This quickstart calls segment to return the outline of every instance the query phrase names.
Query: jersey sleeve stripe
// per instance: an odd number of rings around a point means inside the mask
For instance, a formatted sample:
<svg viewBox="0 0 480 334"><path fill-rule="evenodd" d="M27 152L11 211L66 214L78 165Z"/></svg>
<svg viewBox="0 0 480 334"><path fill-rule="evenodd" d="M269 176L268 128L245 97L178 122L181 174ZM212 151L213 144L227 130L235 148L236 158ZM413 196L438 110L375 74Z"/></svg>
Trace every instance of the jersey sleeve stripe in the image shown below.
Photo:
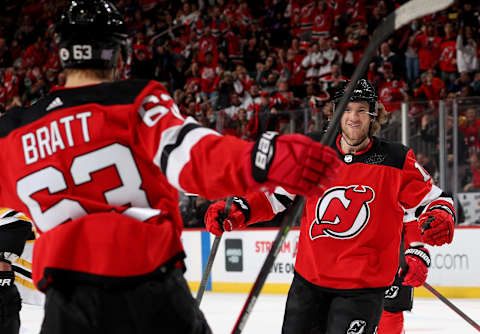
<svg viewBox="0 0 480 334"><path fill-rule="evenodd" d="M274 213L274 214L278 214L278 213L283 211L287 208L282 204L282 202L278 200L277 196L273 193L265 193L266 196Z"/></svg>
<svg viewBox="0 0 480 334"><path fill-rule="evenodd" d="M420 213L416 212L419 207L424 207L422 213L427 207L427 205L436 200L440 199L451 204L453 207L453 200L449 197L443 193L441 189L435 185L433 185L430 191L422 200L416 207L405 209L404 223L416 219L415 217Z"/></svg>
<svg viewBox="0 0 480 334"><path fill-rule="evenodd" d="M172 135L175 137L175 141L173 143L173 138L171 138L170 144L165 145L162 152L161 157L160 164L161 168L164 173L166 172L169 159L172 152L182 144L185 137L189 132L197 128L201 128L201 125L194 123L189 123L178 128L176 133Z"/></svg>
<svg viewBox="0 0 480 334"><path fill-rule="evenodd" d="M276 187L274 193L265 193L266 196L271 206L273 212L276 214L285 210L293 201L295 197L296 196L287 192L287 191L280 187Z"/></svg>
<svg viewBox="0 0 480 334"><path fill-rule="evenodd" d="M184 190L180 187L179 180L180 174L183 168L190 160L192 148L203 138L208 135L215 135L220 136L220 134L211 129L205 128L189 117L186 121L183 126L178 126L167 129L162 136L159 149L155 156L154 161L161 169L166 176L170 184L177 188L179 190Z"/></svg>

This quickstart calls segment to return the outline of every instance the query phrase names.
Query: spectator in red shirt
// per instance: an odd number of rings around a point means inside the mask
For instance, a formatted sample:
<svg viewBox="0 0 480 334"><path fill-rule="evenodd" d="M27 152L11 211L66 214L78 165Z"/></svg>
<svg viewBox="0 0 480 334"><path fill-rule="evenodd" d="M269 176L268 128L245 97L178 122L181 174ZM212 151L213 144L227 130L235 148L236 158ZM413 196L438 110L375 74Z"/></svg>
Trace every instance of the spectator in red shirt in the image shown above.
<svg viewBox="0 0 480 334"><path fill-rule="evenodd" d="M325 38L330 36L332 28L334 15L332 10L327 5L325 0L319 0L314 10L313 24L312 31L312 39L317 40L321 38Z"/></svg>
<svg viewBox="0 0 480 334"><path fill-rule="evenodd" d="M46 60L46 56L47 56L42 36L38 36L36 42L28 47L25 51L23 55L24 64L28 66L43 66Z"/></svg>
<svg viewBox="0 0 480 334"><path fill-rule="evenodd" d="M212 62L216 64L218 56L217 42L214 36L211 35L210 27L205 26L203 35L198 42L199 52L198 57L198 61L202 64L207 63L207 54L210 53L212 57Z"/></svg>
<svg viewBox="0 0 480 334"><path fill-rule="evenodd" d="M409 39L408 41L405 52L406 78L411 85L416 81L420 74L419 66L418 47L415 43L416 37L422 33L422 31L418 30L418 20L414 20L411 24L404 36Z"/></svg>
<svg viewBox="0 0 480 334"><path fill-rule="evenodd" d="M185 89L187 94L196 94L200 92L201 90L201 77L198 63L192 63L190 70L185 73L188 77L184 89Z"/></svg>
<svg viewBox="0 0 480 334"><path fill-rule="evenodd" d="M455 81L457 74L456 47L456 36L452 22L447 22L444 27L445 35L442 43L440 47L440 59L439 63L440 67L440 78L444 81L447 86L451 83Z"/></svg>
<svg viewBox="0 0 480 334"><path fill-rule="evenodd" d="M277 109L269 107L271 103L269 92L263 91L260 94L260 104L255 104L252 116L247 126L247 130L251 138L256 138L262 133L266 131L278 131L277 116Z"/></svg>
<svg viewBox="0 0 480 334"><path fill-rule="evenodd" d="M16 96L20 95L20 86L19 79L15 73L15 69L12 67L8 67L10 68L7 68L3 76L3 80L2 80L4 88L5 88L5 98L7 103L11 100Z"/></svg>
<svg viewBox="0 0 480 334"><path fill-rule="evenodd" d="M61 69L61 65L58 51L58 47L53 40L50 44L50 48L49 48L46 62L44 65L43 69L46 73L47 70L53 71L51 72L58 73Z"/></svg>
<svg viewBox="0 0 480 334"><path fill-rule="evenodd" d="M216 65L212 61L212 57L213 57L211 52L207 52L205 55L205 63L200 71L201 79L201 91L200 93L204 100L205 101L209 101L215 109L218 97L218 92L216 91L217 85L219 81L219 78L216 72Z"/></svg>
<svg viewBox="0 0 480 334"><path fill-rule="evenodd" d="M398 78L394 76L391 63L387 62L383 64L384 74L384 80L379 90L379 97L380 101L385 107L388 112L394 112L400 108L401 104L406 98L406 91L408 87L403 79Z"/></svg>
<svg viewBox="0 0 480 334"><path fill-rule="evenodd" d="M364 28L358 31L354 31L350 30L347 34L347 40L342 43L340 47L344 56L344 59L342 65L342 71L348 78L352 75L354 70L358 64L368 43L368 33Z"/></svg>
<svg viewBox="0 0 480 334"><path fill-rule="evenodd" d="M315 2L310 0L309 1L305 1L303 6L301 7L299 15L300 15L300 23L302 35L302 38L306 40L311 40L312 34L312 29L314 18L315 10Z"/></svg>
<svg viewBox="0 0 480 334"><path fill-rule="evenodd" d="M245 92L242 102L242 106L247 112L247 119L250 120L255 109L257 105L260 105L261 100L260 96L259 92L260 93L258 84L254 82L250 87L249 92Z"/></svg>
<svg viewBox="0 0 480 334"><path fill-rule="evenodd" d="M419 68L421 72L423 72L434 68L437 66L440 54L440 50L441 40L435 33L434 23L430 22L425 25L424 32L415 37L414 43L414 47L418 49L419 63Z"/></svg>
<svg viewBox="0 0 480 334"><path fill-rule="evenodd" d="M445 96L446 91L445 84L440 78L434 77L432 71L428 71L421 74L421 80L422 83L420 87L415 90L414 94L415 98L423 95L430 101L436 101Z"/></svg>
<svg viewBox="0 0 480 334"><path fill-rule="evenodd" d="M366 9L365 0L345 0L345 12L347 16L349 26L355 29L360 29L366 25Z"/></svg>
<svg viewBox="0 0 480 334"><path fill-rule="evenodd" d="M462 132L464 136L469 149L470 153L476 152L480 152L480 119L477 115L477 111L473 106L465 111L465 122L459 125L459 127Z"/></svg>

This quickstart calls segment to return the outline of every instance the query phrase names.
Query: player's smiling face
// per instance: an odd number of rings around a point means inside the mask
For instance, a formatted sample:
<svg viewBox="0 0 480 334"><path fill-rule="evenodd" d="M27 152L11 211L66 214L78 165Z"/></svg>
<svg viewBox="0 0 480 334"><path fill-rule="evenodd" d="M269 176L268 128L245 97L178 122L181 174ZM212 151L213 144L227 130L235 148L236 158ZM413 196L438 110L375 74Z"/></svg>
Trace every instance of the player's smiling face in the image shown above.
<svg viewBox="0 0 480 334"><path fill-rule="evenodd" d="M369 114L369 103L366 101L358 101L356 102L349 102L341 120L341 125L342 135L347 141L351 145L358 145L368 137L369 129L371 120L371 116Z"/></svg>

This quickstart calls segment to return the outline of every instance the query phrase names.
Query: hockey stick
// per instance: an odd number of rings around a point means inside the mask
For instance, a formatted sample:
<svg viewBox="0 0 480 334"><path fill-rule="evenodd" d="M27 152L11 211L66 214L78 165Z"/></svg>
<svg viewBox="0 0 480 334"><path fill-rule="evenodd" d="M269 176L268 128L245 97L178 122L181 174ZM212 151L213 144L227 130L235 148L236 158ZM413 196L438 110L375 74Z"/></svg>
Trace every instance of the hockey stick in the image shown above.
<svg viewBox="0 0 480 334"><path fill-rule="evenodd" d="M304 197L298 196L288 210L282 221L279 231L266 258L243 307L232 332L234 334L241 333L244 327L259 294L271 269L285 239L294 222L299 218L306 200Z"/></svg>
<svg viewBox="0 0 480 334"><path fill-rule="evenodd" d="M480 332L480 325L473 320L463 312L456 306L445 297L438 291L427 283L426 281L423 285L427 290L439 299L453 311L456 313L472 326L478 331Z"/></svg>
<svg viewBox="0 0 480 334"><path fill-rule="evenodd" d="M480 331L480 325L478 324L451 302L436 289L426 282L422 285L431 293L439 299L453 311L461 317L468 323L474 327L478 331ZM399 265L406 274L408 271L408 265L406 262L404 251L404 239L402 234L402 238L400 248ZM427 223L431 223L428 220Z"/></svg>
<svg viewBox="0 0 480 334"><path fill-rule="evenodd" d="M196 299L199 306L203 297L211 270L221 240L221 236L216 236L212 245L204 272L203 271L201 282L197 294ZM226 203L224 210L224 217L227 218L233 201L233 197L228 197Z"/></svg>
<svg viewBox="0 0 480 334"><path fill-rule="evenodd" d="M351 79L353 84L347 86L345 93L339 102L330 125L322 139L322 144L327 145L331 145L335 139L338 129L338 125L352 93L356 82L361 78L367 68L370 60L379 46L390 34L399 29L411 21L415 19L446 8L452 4L455 0L412 0L399 7L393 12L387 16L375 31ZM306 199L298 195L282 221L280 228L269 252L266 258L235 324L231 334L236 334L241 333L265 282L277 255L288 233L294 222L301 215Z"/></svg>

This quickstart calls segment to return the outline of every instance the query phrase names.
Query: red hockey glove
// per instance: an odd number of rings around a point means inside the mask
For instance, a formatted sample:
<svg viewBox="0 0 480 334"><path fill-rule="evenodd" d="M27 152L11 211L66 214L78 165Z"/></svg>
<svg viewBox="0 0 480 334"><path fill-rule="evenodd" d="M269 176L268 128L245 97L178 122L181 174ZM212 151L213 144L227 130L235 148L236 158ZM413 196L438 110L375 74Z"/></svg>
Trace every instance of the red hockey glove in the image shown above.
<svg viewBox="0 0 480 334"><path fill-rule="evenodd" d="M251 150L251 169L254 181L258 183L251 186L261 191L272 190L277 186L283 187L289 192L305 196L316 195L320 195L324 192L325 187L332 184L338 173L338 169L342 166L334 150L319 143L305 136L297 134L279 136L273 132L265 132L257 141Z"/></svg>
<svg viewBox="0 0 480 334"><path fill-rule="evenodd" d="M437 246L442 245L446 243L451 243L454 233L454 220L453 215L442 209L433 209L422 214L419 218L419 226L422 231L422 237L424 242L430 245Z"/></svg>
<svg viewBox="0 0 480 334"><path fill-rule="evenodd" d="M247 202L243 199L238 197L234 197L228 216L226 216L224 212L226 204L226 201L218 201L209 206L206 212L204 219L207 231L219 237L225 231L229 231L241 229L245 229L247 226L246 222L249 220L250 214L250 209Z"/></svg>
<svg viewBox="0 0 480 334"><path fill-rule="evenodd" d="M410 248L405 251L405 258L408 268L404 278L402 284L411 286L416 287L422 286L425 282L427 277L428 271L431 261L430 257L429 252L426 248L420 246ZM402 269L400 269L400 275L402 275Z"/></svg>

